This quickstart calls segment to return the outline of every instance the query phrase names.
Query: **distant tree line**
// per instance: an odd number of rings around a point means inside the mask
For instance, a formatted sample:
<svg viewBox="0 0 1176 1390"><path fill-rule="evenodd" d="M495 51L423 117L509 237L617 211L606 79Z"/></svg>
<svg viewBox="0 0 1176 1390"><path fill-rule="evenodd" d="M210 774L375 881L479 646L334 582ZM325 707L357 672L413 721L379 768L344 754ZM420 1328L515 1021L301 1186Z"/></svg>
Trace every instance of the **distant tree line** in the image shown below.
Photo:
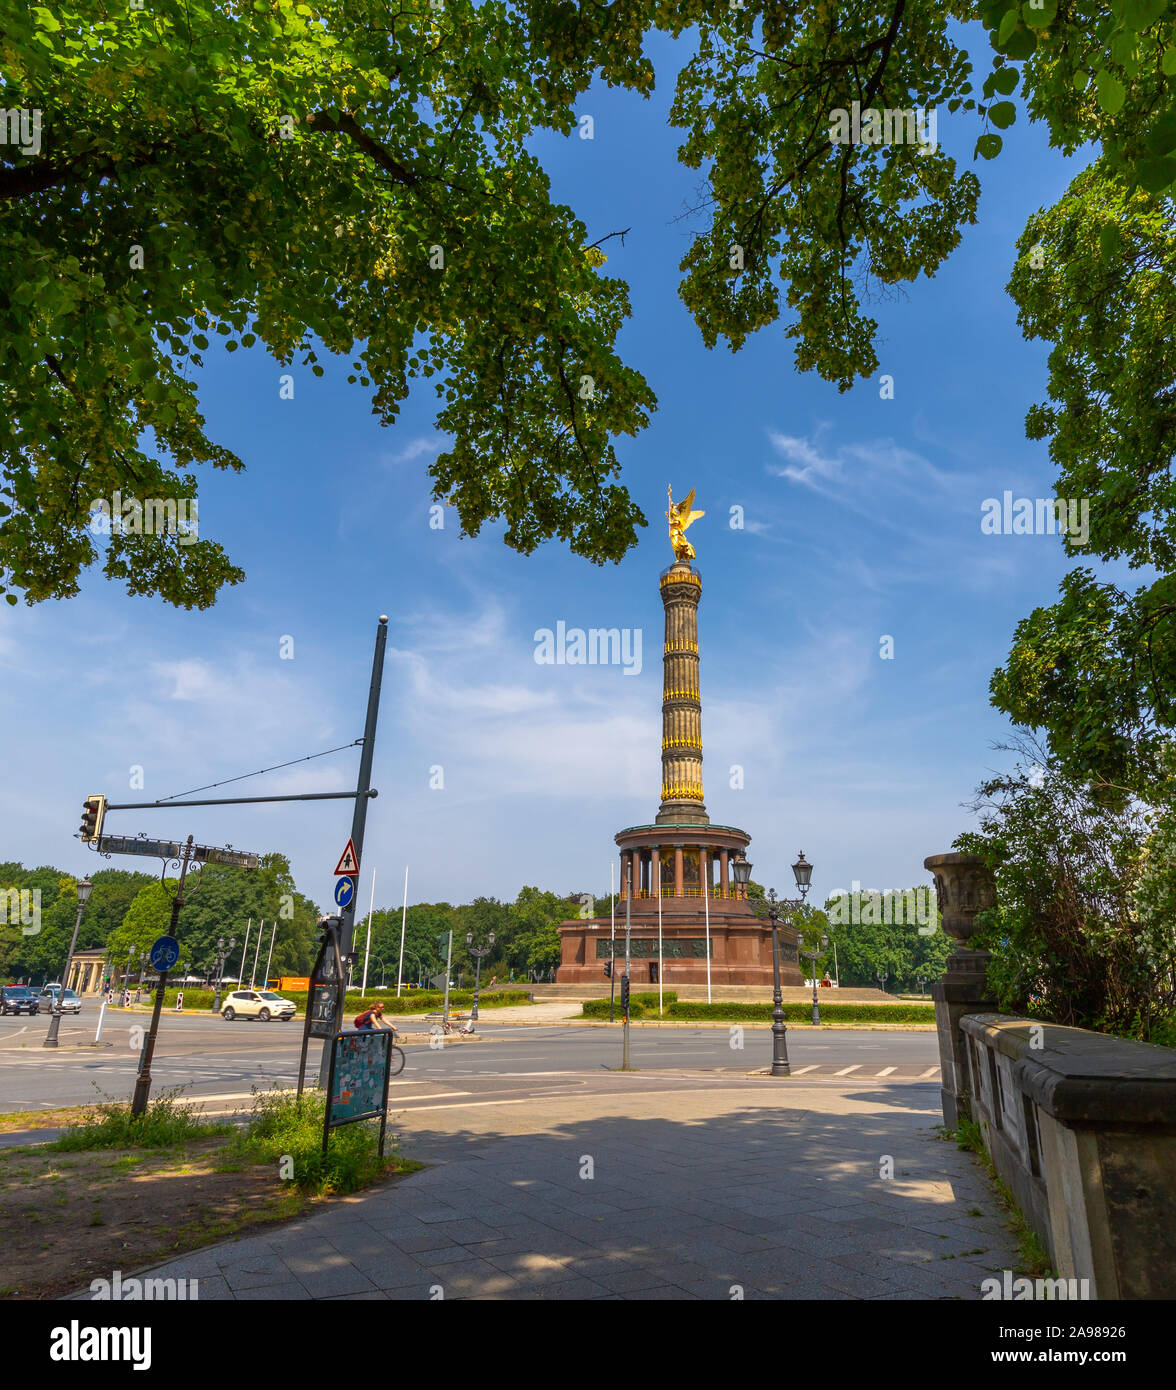
<svg viewBox="0 0 1176 1390"><path fill-rule="evenodd" d="M209 977L215 970L218 938L237 941L224 964L225 977L252 978L255 960L258 981L264 976L272 935L273 953L268 978L308 975L317 950L319 907L298 891L285 855L265 855L256 871L212 864L189 876L178 932L181 954L178 972ZM558 923L579 914L582 905L575 898L524 886L513 903L482 896L467 904L421 903L407 907L403 975L405 983L421 982L445 969L444 932L454 932L452 971L472 980L473 966L466 939L471 932L475 948L485 946L492 931L496 941L482 968L483 979L546 979L560 961ZM39 984L62 977L77 910L77 878L50 865L27 869L18 862L0 862L0 979ZM82 917L76 950L106 949L112 975L119 978L169 927L174 880L123 868L102 868L89 875L94 888ZM402 908L398 905L372 912L368 984L395 984L399 962ZM368 918L360 916L355 927L359 977L368 940ZM19 906L24 891L24 904L37 904L32 921L22 921ZM244 952L246 927L252 922L247 957Z"/></svg>

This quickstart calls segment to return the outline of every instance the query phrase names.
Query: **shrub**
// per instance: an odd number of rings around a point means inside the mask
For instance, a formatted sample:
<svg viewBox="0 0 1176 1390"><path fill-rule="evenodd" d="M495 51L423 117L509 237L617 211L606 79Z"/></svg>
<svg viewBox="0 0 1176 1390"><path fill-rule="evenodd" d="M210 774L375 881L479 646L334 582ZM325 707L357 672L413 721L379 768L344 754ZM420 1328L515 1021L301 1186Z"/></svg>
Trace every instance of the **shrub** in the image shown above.
<svg viewBox="0 0 1176 1390"><path fill-rule="evenodd" d="M824 1022L930 1023L935 1018L930 1005L910 1004L880 1005L827 1003L821 999L820 1016ZM663 1017L676 1020L772 1022L773 1006L770 1002L719 1001L714 1003L677 1001L676 998L666 1006ZM632 996L634 1004L630 1011L630 1018L658 1018L656 995ZM787 1002L783 1006L786 1021L807 1022L811 1020L811 1002ZM584 1003L583 1016L589 1018L608 1017L608 1000L589 1000Z"/></svg>
<svg viewBox="0 0 1176 1390"><path fill-rule="evenodd" d="M384 1158L378 1154L379 1122L360 1121L333 1129L325 1156L322 1151L325 1098L321 1091L307 1090L299 1098L294 1091L276 1090L256 1092L248 1127L234 1145L238 1155L248 1162L280 1164L287 1157L292 1160L292 1182L300 1191L320 1195L351 1192L383 1176L397 1165L395 1137L387 1131Z"/></svg>
<svg viewBox="0 0 1176 1390"><path fill-rule="evenodd" d="M224 1122L215 1123L202 1119L200 1109L180 1103L178 1089L163 1092L149 1102L143 1114L137 1118L131 1116L131 1104L111 1101L97 1106L94 1112L69 1125L63 1135L48 1146L52 1150L65 1152L109 1148L169 1148L230 1131L232 1127Z"/></svg>

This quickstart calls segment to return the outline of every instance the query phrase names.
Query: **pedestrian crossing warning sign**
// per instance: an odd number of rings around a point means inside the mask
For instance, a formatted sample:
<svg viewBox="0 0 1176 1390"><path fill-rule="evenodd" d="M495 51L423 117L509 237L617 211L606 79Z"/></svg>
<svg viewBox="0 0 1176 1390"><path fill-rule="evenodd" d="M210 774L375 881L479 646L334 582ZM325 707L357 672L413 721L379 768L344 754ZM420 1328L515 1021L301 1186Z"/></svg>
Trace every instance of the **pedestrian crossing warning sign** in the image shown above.
<svg viewBox="0 0 1176 1390"><path fill-rule="evenodd" d="M355 850L353 841L350 837L334 871L335 875L356 875L359 870L358 859Z"/></svg>

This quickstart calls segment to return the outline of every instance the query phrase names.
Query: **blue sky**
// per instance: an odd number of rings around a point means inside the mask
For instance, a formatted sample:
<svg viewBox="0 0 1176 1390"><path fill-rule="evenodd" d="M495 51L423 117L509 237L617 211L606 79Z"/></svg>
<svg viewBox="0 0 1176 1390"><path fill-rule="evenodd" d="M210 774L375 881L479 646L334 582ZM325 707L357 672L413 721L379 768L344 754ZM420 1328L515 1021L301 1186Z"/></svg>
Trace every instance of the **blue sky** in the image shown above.
<svg viewBox="0 0 1176 1390"><path fill-rule="evenodd" d="M1056 536L981 536L980 503L990 496L1050 497L1053 472L1044 446L1024 440L1024 410L1044 395L1045 348L1022 341L1005 286L1026 216L1055 200L1080 166L1048 149L1043 130L1017 125L1000 160L983 167L980 216L942 272L871 308L880 323L880 372L894 376L894 400L880 399L877 378L846 393L795 370L782 325L762 331L739 353L707 351L675 292L692 222L676 222L698 179L674 160L678 136L665 125L678 49L666 39L653 48L660 79L652 100L601 88L578 104L595 119L595 139L538 139L556 197L574 207L594 238L630 226L624 246L608 241L609 271L630 281L633 309L619 351L650 380L660 404L647 431L618 445L626 481L651 523L624 563L601 570L551 544L525 559L503 547L499 527L463 540L450 510L443 530L430 529L427 466L437 451L431 383L420 383L394 429L380 428L341 360L321 380L295 367L295 400L279 400L280 367L257 350L209 362L199 388L212 436L245 458L246 474L201 476L200 534L219 538L249 577L203 614L130 597L92 571L79 599L0 613L1 706L10 792L0 810L0 857L91 871L96 862L73 837L85 794L103 790L111 800L152 800L359 738L377 616L390 615L388 654L360 903L365 910L374 869L377 906L398 904L407 863L410 901L514 895L523 883L562 891L607 889L616 829L653 820L659 793L661 616L657 574L671 559L663 518L667 482L708 512L691 530L704 586L700 623L706 801L712 820L748 830L756 879L787 892L798 848L814 863L814 893L927 882L923 857L947 849L972 818L962 804L1000 756L989 748L1009 727L988 704L987 686L1020 618L1052 599L1069 563ZM161 833L290 854L300 889L326 904L351 817L348 802L112 815L109 831ZM536 665L534 632L567 626L642 628L644 668ZM358 753L340 754L236 786L241 795L354 787ZM940 114L939 141L969 165L976 125ZM879 659L882 636L893 637L894 659ZM132 767L143 767L143 792L130 790ZM744 508L744 529L728 525L734 505Z"/></svg>

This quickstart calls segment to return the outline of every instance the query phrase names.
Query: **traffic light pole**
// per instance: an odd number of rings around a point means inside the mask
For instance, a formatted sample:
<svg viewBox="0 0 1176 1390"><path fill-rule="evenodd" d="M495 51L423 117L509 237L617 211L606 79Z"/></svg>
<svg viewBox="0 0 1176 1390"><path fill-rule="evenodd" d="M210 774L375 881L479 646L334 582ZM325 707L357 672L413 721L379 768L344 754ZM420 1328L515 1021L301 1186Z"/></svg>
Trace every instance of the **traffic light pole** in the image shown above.
<svg viewBox="0 0 1176 1390"><path fill-rule="evenodd" d="M388 616L381 615L378 623L360 765L355 800L351 833L357 864L362 865L365 827L370 788L387 632ZM356 893L341 911L342 923L340 948L345 961L354 953L354 916Z"/></svg>
<svg viewBox="0 0 1176 1390"><path fill-rule="evenodd" d="M160 970L149 1033L145 1045L141 1064L134 1091L131 1110L132 1118L140 1117L146 1110L150 1094L151 1080L150 1068L157 1036L168 971ZM183 905L183 892L194 838L190 835L185 846L176 893L172 900L169 935L175 939L180 911Z"/></svg>

